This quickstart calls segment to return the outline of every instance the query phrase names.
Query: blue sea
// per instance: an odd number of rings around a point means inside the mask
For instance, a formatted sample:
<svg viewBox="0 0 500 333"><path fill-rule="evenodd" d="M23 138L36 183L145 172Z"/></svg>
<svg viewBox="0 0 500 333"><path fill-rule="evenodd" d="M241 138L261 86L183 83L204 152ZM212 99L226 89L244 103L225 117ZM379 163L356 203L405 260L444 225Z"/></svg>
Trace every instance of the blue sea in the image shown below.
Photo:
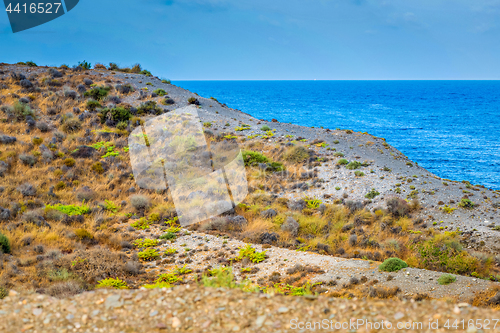
<svg viewBox="0 0 500 333"><path fill-rule="evenodd" d="M456 180L466 180L500 190L500 81L178 81L173 83L205 97L213 96L221 102L261 119L270 120L275 117L278 121L317 127L351 129L372 134L383 138L410 158L440 177Z"/></svg>

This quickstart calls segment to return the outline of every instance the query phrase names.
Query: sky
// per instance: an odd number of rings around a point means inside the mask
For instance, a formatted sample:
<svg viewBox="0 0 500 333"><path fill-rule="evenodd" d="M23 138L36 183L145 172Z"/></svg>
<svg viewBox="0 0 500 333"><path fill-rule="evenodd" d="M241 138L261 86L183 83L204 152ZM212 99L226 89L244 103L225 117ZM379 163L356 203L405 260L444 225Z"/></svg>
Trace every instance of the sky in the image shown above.
<svg viewBox="0 0 500 333"><path fill-rule="evenodd" d="M31 60L40 65L58 66L62 64L73 65L85 59L93 64L115 62L121 66L130 66L138 62L155 75L173 80L346 80L443 79L500 79L500 0L139 0L82 0L73 10L55 20L29 30L13 34L9 24L6 12L0 13L0 62L12 63Z"/></svg>

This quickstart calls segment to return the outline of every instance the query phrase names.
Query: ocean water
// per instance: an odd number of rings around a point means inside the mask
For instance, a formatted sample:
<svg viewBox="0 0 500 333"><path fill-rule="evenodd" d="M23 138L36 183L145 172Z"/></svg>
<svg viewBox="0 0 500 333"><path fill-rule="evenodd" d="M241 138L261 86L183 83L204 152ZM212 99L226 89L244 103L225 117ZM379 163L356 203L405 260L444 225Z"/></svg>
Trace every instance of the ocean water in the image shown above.
<svg viewBox="0 0 500 333"><path fill-rule="evenodd" d="M178 81L173 83L205 97L213 96L221 102L259 118L269 120L275 118L282 122L333 129L339 128L365 132L381 137L420 165L441 177L456 180L466 180L500 190L500 81Z"/></svg>

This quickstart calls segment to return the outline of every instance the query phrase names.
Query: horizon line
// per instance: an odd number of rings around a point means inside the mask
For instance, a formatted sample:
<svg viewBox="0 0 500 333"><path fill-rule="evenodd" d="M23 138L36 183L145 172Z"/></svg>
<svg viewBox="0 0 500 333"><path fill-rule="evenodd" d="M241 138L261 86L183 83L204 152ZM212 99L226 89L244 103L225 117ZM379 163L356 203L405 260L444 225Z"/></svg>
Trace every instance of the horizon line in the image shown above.
<svg viewBox="0 0 500 333"><path fill-rule="evenodd" d="M176 82L183 81L500 81L500 79L173 79L170 81L178 81Z"/></svg>

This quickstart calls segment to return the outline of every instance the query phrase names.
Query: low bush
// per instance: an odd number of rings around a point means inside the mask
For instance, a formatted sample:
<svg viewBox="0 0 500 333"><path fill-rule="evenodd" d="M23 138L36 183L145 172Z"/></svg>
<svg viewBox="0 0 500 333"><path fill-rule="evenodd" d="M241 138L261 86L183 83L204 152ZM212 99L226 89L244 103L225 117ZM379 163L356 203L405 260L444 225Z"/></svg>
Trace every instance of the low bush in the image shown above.
<svg viewBox="0 0 500 333"><path fill-rule="evenodd" d="M87 230L82 228L78 229L77 228L74 232L78 239L82 241L92 240L94 238L92 234Z"/></svg>
<svg viewBox="0 0 500 333"><path fill-rule="evenodd" d="M283 155L283 159L286 161L294 163L299 163L304 161L305 160L310 156L308 151L305 147L301 146L294 146L287 149L287 150Z"/></svg>
<svg viewBox="0 0 500 333"><path fill-rule="evenodd" d="M74 132L80 130L82 125L80 121L76 118L70 118L66 120L65 120L63 124L61 129L65 132L68 133Z"/></svg>
<svg viewBox="0 0 500 333"><path fill-rule="evenodd" d="M34 155L28 154L24 154L19 155L19 159L23 162L22 163L28 166L33 166L37 161L36 157Z"/></svg>
<svg viewBox="0 0 500 333"><path fill-rule="evenodd" d="M11 253L11 246L8 237L1 233L0 234L0 251L4 253Z"/></svg>
<svg viewBox="0 0 500 333"><path fill-rule="evenodd" d="M465 198L462 198L460 202L458 204L459 207L467 209L470 209L474 208L475 204L469 199Z"/></svg>
<svg viewBox="0 0 500 333"><path fill-rule="evenodd" d="M410 209L409 204L405 200L398 198L390 198L387 202L387 208L389 213L391 214L396 218L397 218L409 215Z"/></svg>
<svg viewBox="0 0 500 333"><path fill-rule="evenodd" d="M101 162L97 162L93 164L91 168L93 171L99 174L100 174L104 173L104 169Z"/></svg>
<svg viewBox="0 0 500 333"><path fill-rule="evenodd" d="M112 119L116 122L128 122L132 117L132 115L129 110L122 107L115 107L115 108L108 109L110 108L105 108L100 111L100 117L101 123L104 123L108 118L110 113Z"/></svg>
<svg viewBox="0 0 500 333"><path fill-rule="evenodd" d="M380 195L380 193L374 189L373 189L364 196L367 198L372 199L379 195Z"/></svg>
<svg viewBox="0 0 500 333"><path fill-rule="evenodd" d="M158 115L162 113L164 111L159 107L158 107L155 101L147 101L139 106L137 109L137 114L141 115L144 114L151 114Z"/></svg>
<svg viewBox="0 0 500 333"><path fill-rule="evenodd" d="M134 89L131 84L126 84L124 85L116 85L115 88L117 91L123 94L127 94L134 91Z"/></svg>
<svg viewBox="0 0 500 333"><path fill-rule="evenodd" d="M340 159L337 163L337 165L347 165L349 163L347 159L341 158L343 159Z"/></svg>
<svg viewBox="0 0 500 333"><path fill-rule="evenodd" d="M440 285L447 285L452 283L456 281L456 277L450 274L443 274L437 280Z"/></svg>
<svg viewBox="0 0 500 333"><path fill-rule="evenodd" d="M157 246L159 242L157 239L138 239L133 242L133 244L138 248L145 248Z"/></svg>
<svg viewBox="0 0 500 333"><path fill-rule="evenodd" d="M59 211L69 216L83 215L89 213L91 208L83 203L82 204L81 206L75 205L64 205L60 204L50 205L46 205L45 210L54 209Z"/></svg>
<svg viewBox="0 0 500 333"><path fill-rule="evenodd" d="M245 150L242 153L242 155L244 160L245 166L255 166L259 164L260 163L268 163L270 162L269 158L268 158L261 153L255 151Z"/></svg>
<svg viewBox="0 0 500 333"><path fill-rule="evenodd" d="M143 251L139 252L138 255L139 258L145 261L151 261L156 259L160 257L160 255L156 249L152 248L148 248Z"/></svg>
<svg viewBox="0 0 500 333"><path fill-rule="evenodd" d="M142 210L148 208L150 205L150 199L147 197L146 196L137 194L130 197L130 201L132 206L137 210Z"/></svg>
<svg viewBox="0 0 500 333"><path fill-rule="evenodd" d="M101 100L105 98L108 94L111 88L109 87L104 87L100 86L102 87L95 87L85 92L84 95L86 97L90 97L95 100Z"/></svg>
<svg viewBox="0 0 500 333"><path fill-rule="evenodd" d="M388 258L379 266L379 270L387 272L395 272L408 267L407 263L402 260L398 258Z"/></svg>
<svg viewBox="0 0 500 333"><path fill-rule="evenodd" d="M200 102L196 99L198 98L193 97L189 97L188 100L188 104L193 105L200 105Z"/></svg>
<svg viewBox="0 0 500 333"><path fill-rule="evenodd" d="M33 145L38 146L43 143L43 139L38 137L34 137L32 140Z"/></svg>
<svg viewBox="0 0 500 333"><path fill-rule="evenodd" d="M94 111L98 108L102 106L101 105L98 101L90 99L91 100L88 100L86 104L90 111Z"/></svg>
<svg viewBox="0 0 500 333"><path fill-rule="evenodd" d="M352 161L346 165L346 169L352 170L360 168L362 165L362 163L358 161Z"/></svg>
<svg viewBox="0 0 500 333"><path fill-rule="evenodd" d="M127 283L117 278L116 279L112 278L106 278L108 279L100 280L96 286L96 288L105 288L124 289L128 289L128 287Z"/></svg>
<svg viewBox="0 0 500 333"><path fill-rule="evenodd" d="M0 287L0 300L1 300L8 296L9 292L5 287L1 286Z"/></svg>
<svg viewBox="0 0 500 333"><path fill-rule="evenodd" d="M171 105L175 104L175 102L172 98L168 97L167 97L160 102L164 105Z"/></svg>
<svg viewBox="0 0 500 333"><path fill-rule="evenodd" d="M266 251L261 252L257 252L249 243L248 245L239 249L239 254L236 258L236 260L241 260L244 258L246 258L255 263L258 263L265 260L266 256Z"/></svg>
<svg viewBox="0 0 500 333"><path fill-rule="evenodd" d="M270 131L271 129L269 126L265 125L261 127L261 130L264 131Z"/></svg>
<svg viewBox="0 0 500 333"><path fill-rule="evenodd" d="M68 167L73 167L75 164L76 163L74 159L72 158L67 158L62 162Z"/></svg>
<svg viewBox="0 0 500 333"><path fill-rule="evenodd" d="M157 94L159 96L163 96L167 95L167 92L163 89L160 88L153 91L153 93Z"/></svg>

